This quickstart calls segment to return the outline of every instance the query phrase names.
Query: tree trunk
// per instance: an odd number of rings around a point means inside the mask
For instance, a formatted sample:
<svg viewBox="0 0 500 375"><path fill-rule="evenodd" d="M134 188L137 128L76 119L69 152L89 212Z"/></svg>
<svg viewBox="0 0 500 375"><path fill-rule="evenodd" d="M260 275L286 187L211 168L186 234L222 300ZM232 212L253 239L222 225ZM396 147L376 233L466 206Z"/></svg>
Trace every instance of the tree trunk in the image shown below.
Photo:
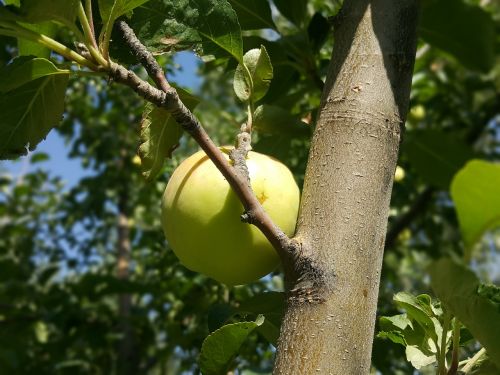
<svg viewBox="0 0 500 375"><path fill-rule="evenodd" d="M274 374L369 374L379 284L390 197L401 135L407 110L416 45L417 0L346 0L342 12L335 18L334 33L335 45L323 95L321 108L311 147L295 239L301 244L301 257L309 260L308 265L286 275L288 279L286 312L282 325Z"/></svg>

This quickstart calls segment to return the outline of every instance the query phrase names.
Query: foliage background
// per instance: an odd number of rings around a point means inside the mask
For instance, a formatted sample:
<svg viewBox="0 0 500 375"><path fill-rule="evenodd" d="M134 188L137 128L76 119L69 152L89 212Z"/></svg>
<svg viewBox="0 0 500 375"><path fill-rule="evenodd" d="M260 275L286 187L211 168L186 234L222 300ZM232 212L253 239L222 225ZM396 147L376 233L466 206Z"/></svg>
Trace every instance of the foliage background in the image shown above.
<svg viewBox="0 0 500 375"><path fill-rule="evenodd" d="M159 224L159 204L165 184L176 165L197 148L191 139L184 138L156 181L145 183L135 156L143 104L129 89L108 82L106 78L73 76L67 92L63 123L54 130L65 140L69 157L78 161L87 173L71 187L50 169L61 160L48 160L52 155L35 151L20 161L30 167L13 176L8 163L0 165L0 373L21 374L115 374L138 373L164 374L199 373L198 359L204 337L227 321L254 320L259 313L265 313L269 323L248 338L231 367L237 374L270 373L280 312L280 294L261 296L264 291L282 291L283 283L280 271L250 285L228 288L182 267L168 247ZM391 298L399 291L432 294L427 266L442 256L461 258L466 250L449 190L453 176L473 157L496 162L500 155L499 110L500 106L499 31L500 6L493 1L426 2L421 21L420 38L412 89L411 106L399 162L406 176L395 184L391 204L388 240L380 289L379 316L399 313ZM335 2L300 0L287 7L286 2L275 0L271 9L267 1L254 1L258 15L243 12L239 1L229 1L238 13L243 31L244 51L265 44L275 68L272 86L261 104L268 105L269 116L258 121L254 149L275 156L290 167L300 185L303 181L307 154L333 41L328 17L334 15L340 6ZM203 82L194 92L201 100L195 112L218 144L230 144L245 115L232 90L232 78L236 64L223 55L200 64L198 73ZM491 229L481 238L472 255L471 266L483 282L500 283L499 229ZM415 370L406 360L404 348L384 339L375 339L372 366L382 374L409 374ZM0 64L7 64L17 53L16 39L0 36ZM169 54L160 58L169 75L182 71ZM464 357L473 355L480 345L473 339L464 346ZM129 274L118 279L116 272L118 262L126 261ZM58 39L69 42L72 34L61 32ZM117 47L111 54L128 62ZM128 255L119 254L125 237ZM421 373L433 373L433 367L423 367ZM450 11L446 24L440 21ZM464 6L467 12L455 11Z"/></svg>

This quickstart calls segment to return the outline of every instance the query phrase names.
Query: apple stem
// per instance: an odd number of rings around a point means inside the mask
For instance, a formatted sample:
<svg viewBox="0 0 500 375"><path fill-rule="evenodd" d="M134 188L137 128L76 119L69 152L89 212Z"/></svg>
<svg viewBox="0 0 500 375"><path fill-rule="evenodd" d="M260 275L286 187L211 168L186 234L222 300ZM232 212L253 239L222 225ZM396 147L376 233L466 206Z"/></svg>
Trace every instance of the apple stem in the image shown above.
<svg viewBox="0 0 500 375"><path fill-rule="evenodd" d="M272 220L263 208L251 188L248 170L246 164L246 155L251 148L250 144L251 138L245 127L238 136L236 148L231 151L230 157L233 163L229 163L221 151L213 142L194 114L184 105L175 89L168 83L163 70L154 57L140 41L125 21L119 21L117 25L123 34L125 42L144 67L157 86L155 87L140 78L133 72L114 62L110 62L109 70L110 78L131 88L140 96L159 107L166 109L183 129L192 136L223 175L239 198L245 209L242 219L246 222L255 225L261 231L274 247L284 264L286 269L296 269L294 265L301 254L296 252L300 247L297 240L288 237Z"/></svg>

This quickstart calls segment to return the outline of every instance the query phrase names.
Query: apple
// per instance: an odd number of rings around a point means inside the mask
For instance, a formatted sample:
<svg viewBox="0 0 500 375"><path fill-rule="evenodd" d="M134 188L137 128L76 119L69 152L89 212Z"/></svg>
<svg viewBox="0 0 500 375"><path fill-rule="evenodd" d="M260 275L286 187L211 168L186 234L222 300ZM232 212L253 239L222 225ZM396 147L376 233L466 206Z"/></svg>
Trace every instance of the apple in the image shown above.
<svg viewBox="0 0 500 375"><path fill-rule="evenodd" d="M182 264L191 270L199 272L228 285L237 285L249 283L262 277L274 270L280 262L277 253L259 229L252 225L241 222L240 217L244 209L236 194L232 191L227 181L202 150L185 159L176 169L169 180L162 199L162 224L168 243ZM252 188L263 207L277 225L289 236L294 233L298 213L300 193L292 174L286 166L272 157L255 152L249 152L247 162ZM230 164L227 153L228 147L221 148Z"/></svg>
<svg viewBox="0 0 500 375"><path fill-rule="evenodd" d="M402 182L405 177L405 171L402 167L398 166L397 166L395 171L394 180L396 182Z"/></svg>

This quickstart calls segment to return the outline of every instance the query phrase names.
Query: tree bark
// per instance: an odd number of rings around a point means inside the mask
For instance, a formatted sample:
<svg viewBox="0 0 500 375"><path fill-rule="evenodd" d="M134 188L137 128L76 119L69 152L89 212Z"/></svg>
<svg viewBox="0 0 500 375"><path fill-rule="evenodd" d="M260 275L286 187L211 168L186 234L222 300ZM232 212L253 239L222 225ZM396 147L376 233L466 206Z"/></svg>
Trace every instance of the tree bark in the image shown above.
<svg viewBox="0 0 500 375"><path fill-rule="evenodd" d="M306 264L295 264L292 272L287 266L287 307L282 325L274 374L369 374L370 362L381 268L390 199L401 134L407 111L416 44L417 2L413 0L346 0L343 9L334 22L334 49L310 152L295 239L301 244L300 260L307 260Z"/></svg>

